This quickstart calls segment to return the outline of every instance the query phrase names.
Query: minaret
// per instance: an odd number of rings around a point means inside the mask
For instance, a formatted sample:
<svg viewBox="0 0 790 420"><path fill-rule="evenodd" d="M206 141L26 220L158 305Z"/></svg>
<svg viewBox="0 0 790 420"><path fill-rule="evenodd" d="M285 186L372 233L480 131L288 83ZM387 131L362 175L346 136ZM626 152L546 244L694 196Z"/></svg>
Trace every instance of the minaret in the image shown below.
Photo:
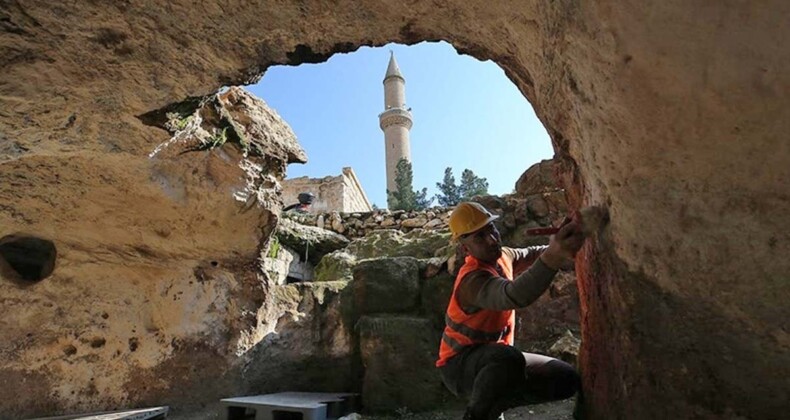
<svg viewBox="0 0 790 420"><path fill-rule="evenodd" d="M405 80L401 74L392 51L385 77L383 81L385 96L385 111L379 114L380 126L385 136L385 147L387 182L387 190L393 192L396 188L395 178L397 164L402 157L410 161L410 150L409 131L413 125L410 109L405 106Z"/></svg>

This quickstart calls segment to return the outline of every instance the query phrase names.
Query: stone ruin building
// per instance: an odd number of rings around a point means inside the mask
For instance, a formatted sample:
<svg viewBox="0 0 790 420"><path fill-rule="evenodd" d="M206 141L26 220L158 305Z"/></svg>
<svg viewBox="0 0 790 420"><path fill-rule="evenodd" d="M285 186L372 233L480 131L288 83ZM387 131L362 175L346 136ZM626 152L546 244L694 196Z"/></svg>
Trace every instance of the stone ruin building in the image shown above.
<svg viewBox="0 0 790 420"><path fill-rule="evenodd" d="M393 191L397 189L396 179L396 167L401 158L411 161L409 132L413 124L410 109L405 106L405 81L392 51L383 82L384 86L385 111L379 114L380 126L385 135L385 147L386 191ZM369 212L373 209L353 169L349 167L343 167L341 175L335 177L313 178L306 177L288 178L281 183L283 188L283 201L287 204L296 203L298 194L308 192L317 196L309 211L313 213L328 212Z"/></svg>
<svg viewBox="0 0 790 420"><path fill-rule="evenodd" d="M316 281L277 284L263 264L288 237L279 188L287 163L307 160L289 128L273 111L235 86L255 82L270 65L320 62L363 46L447 40L461 53L495 61L530 102L549 133L555 152L554 167L568 211L592 204L607 207L612 220L577 256L575 278L581 346L577 357L585 391L583 410L591 419L777 419L786 416L790 399L789 285L790 143L790 51L785 47L790 11L786 1L742 2L553 2L465 1L390 3L365 1L250 3L125 2L65 3L5 1L0 9L0 286L0 417L14 419L167 404L174 418L211 418L220 398L288 390L361 392L366 407L391 412L403 407L415 412L453 403L424 366L434 350L435 309L450 277L450 256L435 245L406 246L425 239L416 229L383 237L393 254L370 258L379 249L347 238L290 245L316 262ZM516 233L541 201L523 195L516 204L491 197L513 215L503 217ZM15 248L27 250L23 261L8 257ZM361 214L352 224L364 232L367 219ZM555 311L573 319L573 308Z"/></svg>
<svg viewBox="0 0 790 420"><path fill-rule="evenodd" d="M315 200L310 207L309 211L313 213L326 212L342 212L346 213L361 212L371 212L373 208L353 169L349 167L344 167L340 175L320 178L299 177L286 179L281 182L282 188L282 200L287 205L298 202L298 194L308 192L315 194Z"/></svg>

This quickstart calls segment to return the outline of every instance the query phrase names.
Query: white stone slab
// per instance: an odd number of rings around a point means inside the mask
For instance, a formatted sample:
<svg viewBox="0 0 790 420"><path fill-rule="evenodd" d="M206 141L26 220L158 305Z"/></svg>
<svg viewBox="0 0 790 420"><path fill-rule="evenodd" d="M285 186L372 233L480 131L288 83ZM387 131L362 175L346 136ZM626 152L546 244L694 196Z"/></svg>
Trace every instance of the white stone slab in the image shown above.
<svg viewBox="0 0 790 420"><path fill-rule="evenodd" d="M226 420L231 417L232 409L255 409L255 420L271 420L276 418L275 413L280 412L300 413L303 420L328 420L329 405L334 403L345 404L359 395L352 393L320 393L298 392L285 392L281 393L221 399L221 403L226 407L220 418Z"/></svg>
<svg viewBox="0 0 790 420"><path fill-rule="evenodd" d="M158 416L166 415L169 409L166 405L161 407L157 407L141 409L106 412L61 416L31 419L32 420L143 420L152 419Z"/></svg>
<svg viewBox="0 0 790 420"><path fill-rule="evenodd" d="M342 402L348 398L357 395L352 393L319 393L297 392L285 392L281 393L252 396L222 399L221 402L229 406L248 406L252 408L259 406L291 407L298 408L316 408L332 402Z"/></svg>

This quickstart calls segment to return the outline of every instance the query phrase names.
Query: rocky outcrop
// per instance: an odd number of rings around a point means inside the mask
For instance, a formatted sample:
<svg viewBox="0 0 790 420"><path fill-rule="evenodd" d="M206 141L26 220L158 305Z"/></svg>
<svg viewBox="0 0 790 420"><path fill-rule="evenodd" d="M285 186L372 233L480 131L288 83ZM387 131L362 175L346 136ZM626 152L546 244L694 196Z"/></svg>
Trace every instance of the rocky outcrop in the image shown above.
<svg viewBox="0 0 790 420"><path fill-rule="evenodd" d="M365 237L355 239L344 249L325 255L316 267L315 279L319 281L350 279L351 271L358 261L371 258L398 257L412 257L417 258L421 273L428 269L428 265L432 264L433 275L437 274L446 262L452 250L449 245L449 233L417 229L412 230L407 233L391 229L373 231Z"/></svg>
<svg viewBox="0 0 790 420"><path fill-rule="evenodd" d="M344 236L328 230L310 226L305 226L284 218L280 222L277 226L275 234L280 243L292 249L297 251L313 264L318 264L322 257L327 254L345 247L350 243Z"/></svg>
<svg viewBox="0 0 790 420"><path fill-rule="evenodd" d="M557 192L562 190L562 186L559 183L557 168L552 158L548 160L543 160L531 166L520 176L515 185L515 193L519 196L524 197L536 194Z"/></svg>
<svg viewBox="0 0 790 420"><path fill-rule="evenodd" d="M354 280L353 284L357 311L364 314L415 312L419 304L420 289L418 264L416 259L409 257L399 257L397 258L383 258L366 260L359 263L354 270Z"/></svg>
<svg viewBox="0 0 790 420"><path fill-rule="evenodd" d="M445 326L445 314L453 289L455 277L444 270L435 276L423 276L422 289L420 296L421 313L431 321L434 329L439 337Z"/></svg>
<svg viewBox="0 0 790 420"><path fill-rule="evenodd" d="M434 409L441 406L443 400L448 399L448 394L434 365L436 349L438 348L440 336L433 329L429 320L421 317L379 315L362 317L359 322L360 346L361 356L365 373L363 378L362 395L364 406L370 411L418 411Z"/></svg>
<svg viewBox="0 0 790 420"><path fill-rule="evenodd" d="M546 353L546 354L564 361L573 365L578 366L578 355L581 344L581 340L569 330L553 344L551 346Z"/></svg>
<svg viewBox="0 0 790 420"><path fill-rule="evenodd" d="M315 270L315 281L351 280L352 275L352 270L357 262L357 257L343 250L339 250L326 255L322 258Z"/></svg>
<svg viewBox="0 0 790 420"><path fill-rule="evenodd" d="M452 208L435 207L424 210L406 211L401 210L391 211L386 209L367 212L343 213L338 212L309 214L286 213L285 217L292 219L303 225L319 227L339 233L350 239L366 237L380 230L394 230L406 233L417 229L432 231L447 231L447 223Z"/></svg>
<svg viewBox="0 0 790 420"><path fill-rule="evenodd" d="M304 253L299 253L281 244L275 240L272 240L261 262L263 269L273 284L281 285L298 281L310 281L314 280L314 266L308 261L304 260Z"/></svg>
<svg viewBox="0 0 790 420"><path fill-rule="evenodd" d="M172 133L171 139L159 145L149 156L153 157L162 154L166 157L194 151L216 149L227 143L236 145L244 154L267 159L281 164L296 163L305 163L307 158L289 126L260 99L238 87L233 87L200 100L194 99L172 105L140 116L142 122L165 129ZM278 172L283 173L285 168L281 167Z"/></svg>
<svg viewBox="0 0 790 420"><path fill-rule="evenodd" d="M246 355L244 364L236 380L242 377L247 384L246 393L254 395L286 391L360 391L361 365L359 361L358 339L353 331L358 318L353 309L353 296L347 282L306 282L275 286L270 291L271 298L263 318L267 320L268 333ZM218 411L211 413L204 410L202 414L209 418Z"/></svg>
<svg viewBox="0 0 790 420"><path fill-rule="evenodd" d="M453 288L455 277L442 268L435 274L430 276L419 270L418 260L410 257L364 259L353 270L353 281L349 286L354 296L354 319L358 319L357 328L362 364L362 397L366 408L371 411L389 411L400 410L417 411L458 404L458 400L443 387L439 374L433 364L438 356L439 340L445 325L444 316ZM527 308L517 311L516 346L525 351L549 354L575 364L579 349L579 306L573 273L560 273L548 292Z"/></svg>
<svg viewBox="0 0 790 420"><path fill-rule="evenodd" d="M59 258L51 277L25 288L2 281L2 416L14 418L161 401L194 384L193 402L229 392L212 369L229 354L220 348L237 340L218 337L214 331L247 331L266 282L250 272L276 213L258 205L244 213L227 192L244 188L249 172L237 166L243 151L233 144L152 162L147 155L172 134L144 124L137 116L192 97L201 98L224 86L248 83L273 64L317 62L361 46L443 39L478 59L495 61L534 107L552 138L561 183L573 208L593 203L608 207L612 224L585 248L577 261L584 336L580 355L588 415L593 418L771 418L787 410L790 346L786 330L790 242L785 220L789 212L790 156L786 144L790 51L784 46L789 12L786 1L744 2L502 2L478 1L414 2L403 8L384 2L281 2L276 4L164 2L61 3L6 1L0 11L0 233L24 233L54 242ZM276 190L270 179L250 177L263 190ZM195 364L211 368L190 372Z"/></svg>
<svg viewBox="0 0 790 420"><path fill-rule="evenodd" d="M351 285L354 295L354 311L358 319L357 328L362 367L362 396L364 405L368 411L393 411L397 410L418 411L437 408L457 401L444 387L434 363L437 357L443 323L443 317L452 289L453 280L447 273L426 279L418 269L418 261L411 257L367 259L361 262L354 268L354 279Z"/></svg>
<svg viewBox="0 0 790 420"><path fill-rule="evenodd" d="M496 223L506 243L516 246L527 246L547 243L547 237L531 237L524 231L529 228L558 224L568 213L567 197L564 190L556 186L555 167L553 160L545 160L532 166L524 173L516 184L517 193L501 196L487 195L474 197L473 200L482 204L501 217ZM368 241L380 236L393 235L393 231L407 233L416 231L430 237L437 237L430 232L449 232L448 221L453 207L436 207L423 210L411 211L390 211L385 209L362 213L330 213L302 214L288 213L284 216L306 226L315 226L336 232L350 239L364 238Z"/></svg>
<svg viewBox="0 0 790 420"><path fill-rule="evenodd" d="M566 272L560 271L547 292L531 305L525 308L517 310L518 323L515 336L516 346L524 351L545 354L559 355L550 350L556 342L569 333L576 338L580 338L580 312L578 291L576 287L576 277L574 272ZM563 358L569 357L563 354Z"/></svg>
<svg viewBox="0 0 790 420"><path fill-rule="evenodd" d="M500 231L504 243L510 246L519 247L538 245L544 245L548 243L548 236L532 236L527 233L527 229L548 226L557 226L569 212L568 200L565 190L558 186L557 170L555 160L545 160L533 165L524 172L516 183L514 193L501 196L478 196L473 199L501 217L495 223Z"/></svg>
<svg viewBox="0 0 790 420"><path fill-rule="evenodd" d="M327 281L343 279L345 273L343 269L346 265L350 267L356 261L347 259L336 261L342 265L333 264L334 260L330 257L322 264L320 278L315 277L315 268L327 255L331 255L349 244L349 240L343 236L331 231L312 226L306 226L289 219L285 218L280 220L273 236L267 245L266 250L262 255L262 261L264 269L275 284L283 284L298 281Z"/></svg>
<svg viewBox="0 0 790 420"><path fill-rule="evenodd" d="M387 230L375 231L365 237L352 241L347 248L347 252L353 253L359 258L393 257L406 256L418 258L430 258L436 256L443 247L447 246L450 240L450 232L437 232L426 230L418 229L405 233L395 230Z"/></svg>
<svg viewBox="0 0 790 420"><path fill-rule="evenodd" d="M232 89L195 109L188 129L167 132L161 148L150 144L149 155L68 153L60 155L32 155L1 163L0 192L3 201L0 223L4 231L35 232L58 249L53 274L34 284L11 283L4 273L0 288L4 298L0 373L7 385L0 411L0 417L16 418L165 402L177 410L215 401L218 395L246 389L238 373L245 359L239 357L255 346L267 332L263 311L267 298L267 280L257 258L278 219L277 180L299 146L289 128L276 118L258 119L266 105ZM271 128L285 149L266 148L272 155L249 154L239 142L228 141L197 151L221 121L200 117L224 108L252 145L258 133ZM243 112L234 109L240 103L258 106ZM172 389L191 389L190 393L173 393Z"/></svg>

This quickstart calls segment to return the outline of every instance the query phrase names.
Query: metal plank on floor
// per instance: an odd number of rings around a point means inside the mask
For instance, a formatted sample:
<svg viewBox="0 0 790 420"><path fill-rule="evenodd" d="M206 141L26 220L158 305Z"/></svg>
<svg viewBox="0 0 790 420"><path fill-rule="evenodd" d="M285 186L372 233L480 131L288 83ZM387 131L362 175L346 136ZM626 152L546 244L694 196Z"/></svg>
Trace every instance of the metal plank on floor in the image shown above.
<svg viewBox="0 0 790 420"><path fill-rule="evenodd" d="M166 418L169 408L168 406L157 407L138 409L91 413L66 415L53 417L37 418L30 420L147 420L162 419Z"/></svg>

